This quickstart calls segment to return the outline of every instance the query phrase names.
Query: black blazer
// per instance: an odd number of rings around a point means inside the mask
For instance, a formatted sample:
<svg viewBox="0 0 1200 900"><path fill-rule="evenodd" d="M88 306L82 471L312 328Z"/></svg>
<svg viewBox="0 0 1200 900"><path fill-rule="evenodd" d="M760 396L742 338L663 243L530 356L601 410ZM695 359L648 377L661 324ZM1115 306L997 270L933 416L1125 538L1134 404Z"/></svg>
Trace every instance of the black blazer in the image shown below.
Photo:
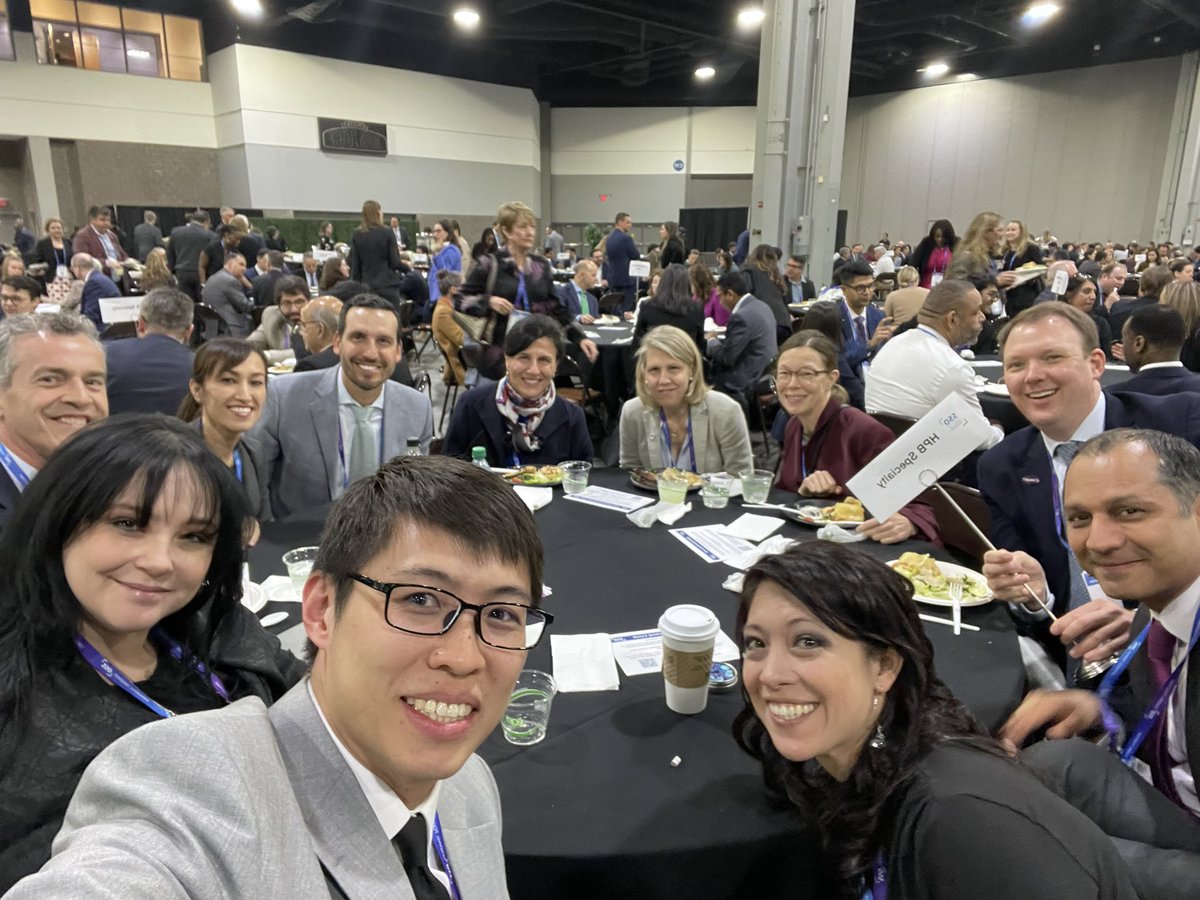
<svg viewBox="0 0 1200 900"><path fill-rule="evenodd" d="M1115 386L1113 390L1128 393L1137 393L1164 396L1185 392L1200 392L1200 376L1183 367L1172 367L1144 370Z"/></svg>
<svg viewBox="0 0 1200 900"><path fill-rule="evenodd" d="M1109 325L1115 340L1121 340L1124 324L1136 311L1147 306L1155 305L1158 301L1156 297L1141 296L1118 300L1109 311Z"/></svg>
<svg viewBox="0 0 1200 900"><path fill-rule="evenodd" d="M704 321L704 313L702 304L689 301L689 308L687 314L681 315L669 312L662 307L652 298L642 303L638 311L632 346L635 351L640 345L642 338L650 329L660 325L671 325L681 329L692 337L703 356L705 348L703 329Z"/></svg>
<svg viewBox="0 0 1200 900"><path fill-rule="evenodd" d="M472 446L486 446L488 464L496 468L512 466L512 441L508 422L500 413L495 401L497 382L484 381L463 395L455 407L442 449L444 455L470 460ZM541 445L537 453L520 457L520 465L553 465L565 460L593 460L593 449L584 413L580 407L559 397L546 413L537 430Z"/></svg>
<svg viewBox="0 0 1200 900"><path fill-rule="evenodd" d="M125 413L161 413L173 417L187 394L193 366L193 352L169 335L149 334L144 337L104 342L107 360L107 389L110 415Z"/></svg>
<svg viewBox="0 0 1200 900"><path fill-rule="evenodd" d="M400 283L400 257L394 233L388 228L380 226L354 232L351 241L350 257L351 279L368 285L371 289L394 288Z"/></svg>
<svg viewBox="0 0 1200 900"><path fill-rule="evenodd" d="M182 271L188 273L198 273L200 253L212 242L218 239L213 231L196 224L187 224L175 228L171 231L167 247L168 254L167 265L173 272ZM248 263L253 266L253 259Z"/></svg>
<svg viewBox="0 0 1200 900"><path fill-rule="evenodd" d="M685 249L682 240L677 237L668 240L662 249L660 259L660 265L664 270L669 265L675 263L684 264L686 259Z"/></svg>
<svg viewBox="0 0 1200 900"><path fill-rule="evenodd" d="M35 246L33 257L30 261L31 264L44 263L48 267L42 278L44 282L49 283L55 279L58 265L64 265L69 267L72 254L72 249L70 240L64 237L62 249L57 251L57 256L50 237L46 236L39 240Z"/></svg>

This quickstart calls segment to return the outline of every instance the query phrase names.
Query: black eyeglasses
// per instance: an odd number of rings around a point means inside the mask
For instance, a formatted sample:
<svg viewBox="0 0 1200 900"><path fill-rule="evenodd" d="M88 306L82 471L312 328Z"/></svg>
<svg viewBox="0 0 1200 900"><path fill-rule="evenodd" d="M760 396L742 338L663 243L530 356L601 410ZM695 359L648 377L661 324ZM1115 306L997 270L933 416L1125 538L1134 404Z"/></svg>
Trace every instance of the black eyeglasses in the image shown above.
<svg viewBox="0 0 1200 900"><path fill-rule="evenodd" d="M475 633L482 642L499 649L514 650L529 650L537 645L545 629L553 620L552 614L528 605L505 602L494 602L478 605L470 603L446 590L426 585L407 583L383 583L357 573L349 573L350 578L385 595L385 620L389 626L406 633L428 636L444 635L452 628L464 609L475 611ZM398 594L393 593L398 589L407 589Z"/></svg>

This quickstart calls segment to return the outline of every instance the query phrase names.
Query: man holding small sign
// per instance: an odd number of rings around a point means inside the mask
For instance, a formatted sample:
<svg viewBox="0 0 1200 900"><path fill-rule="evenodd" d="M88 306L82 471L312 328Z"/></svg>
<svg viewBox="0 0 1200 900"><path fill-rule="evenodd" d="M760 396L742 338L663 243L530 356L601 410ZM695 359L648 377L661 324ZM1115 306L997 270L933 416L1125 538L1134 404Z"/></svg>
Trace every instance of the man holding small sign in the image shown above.
<svg viewBox="0 0 1200 900"><path fill-rule="evenodd" d="M1102 588L1083 572L1068 547L1062 513L1062 484L1071 458L1082 443L1104 431L1121 427L1149 428L1176 434L1196 445L1200 440L1200 398L1186 395L1167 397L1101 391L1100 380L1105 361L1091 317L1067 304L1054 302L1028 308L1007 324L998 337L1006 384L1014 404L1032 425L1009 435L981 458L978 468L979 485L989 508L991 537L998 550L985 553L983 571L996 598L1009 602L1019 625L1038 640L1059 664L1104 661L1127 644L1132 613L1106 597ZM1053 624L1030 590L1059 617Z"/></svg>

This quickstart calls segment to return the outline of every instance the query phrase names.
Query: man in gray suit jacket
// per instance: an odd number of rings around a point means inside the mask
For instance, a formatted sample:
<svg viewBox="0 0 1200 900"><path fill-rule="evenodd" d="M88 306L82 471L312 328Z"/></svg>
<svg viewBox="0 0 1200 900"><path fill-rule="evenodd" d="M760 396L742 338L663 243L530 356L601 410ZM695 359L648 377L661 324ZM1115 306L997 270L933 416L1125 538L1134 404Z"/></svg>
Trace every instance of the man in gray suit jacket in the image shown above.
<svg viewBox="0 0 1200 900"><path fill-rule="evenodd" d="M473 753L499 722L530 648L538 643L553 617L541 611L542 547L534 520L514 493L492 476L453 458L401 458L354 484L331 511L313 572L304 587L302 617L310 640L311 674L268 711L254 698L218 710L172 718L135 730L103 751L83 775L47 864L13 888L11 898L352 898L507 900L498 791L487 765Z"/></svg>
<svg viewBox="0 0 1200 900"><path fill-rule="evenodd" d="M245 258L238 252L227 254L223 269L206 280L201 296L202 302L217 312L228 327L231 336L243 338L249 335L252 325L250 314L254 301L245 294L242 283L246 268Z"/></svg>
<svg viewBox="0 0 1200 900"><path fill-rule="evenodd" d="M269 484L272 510L276 519L322 519L332 500L340 496L351 481L404 452L409 438L418 438L422 454L427 454L433 431L430 401L424 394L389 380L401 355L398 316L390 303L377 295L362 294L343 306L333 348L340 358L338 367L284 376L271 380L266 410L253 431L263 449L264 477Z"/></svg>
<svg viewBox="0 0 1200 900"><path fill-rule="evenodd" d="M747 292L747 280L739 271L721 276L718 285L720 303L731 312L723 341L713 337L707 344L707 356L711 364L713 387L745 403L748 390L763 373L767 365L777 354L776 324L773 312L764 302Z"/></svg>

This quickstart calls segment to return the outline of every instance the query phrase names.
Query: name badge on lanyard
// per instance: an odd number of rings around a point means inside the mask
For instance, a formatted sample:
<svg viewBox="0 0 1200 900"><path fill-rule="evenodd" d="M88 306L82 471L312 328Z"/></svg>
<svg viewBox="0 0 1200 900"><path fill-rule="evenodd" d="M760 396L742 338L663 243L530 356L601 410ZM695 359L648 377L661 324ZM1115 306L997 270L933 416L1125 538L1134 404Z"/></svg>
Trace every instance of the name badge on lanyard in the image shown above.
<svg viewBox="0 0 1200 900"><path fill-rule="evenodd" d="M935 287L942 282L944 276L944 272L933 272L930 279L931 288Z"/></svg>

